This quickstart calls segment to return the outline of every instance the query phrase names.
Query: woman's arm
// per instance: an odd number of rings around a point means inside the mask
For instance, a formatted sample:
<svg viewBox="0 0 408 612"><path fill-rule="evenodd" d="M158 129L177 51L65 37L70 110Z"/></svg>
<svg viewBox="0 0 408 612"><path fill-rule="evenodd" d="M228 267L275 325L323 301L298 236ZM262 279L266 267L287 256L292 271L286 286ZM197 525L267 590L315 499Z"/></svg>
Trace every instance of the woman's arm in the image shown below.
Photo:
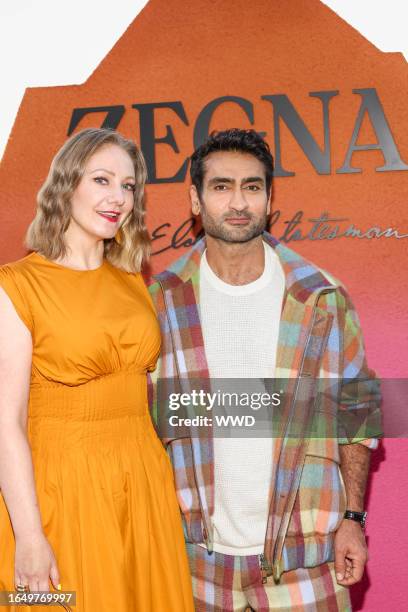
<svg viewBox="0 0 408 612"><path fill-rule="evenodd" d="M0 486L10 517L16 541L15 576L16 583L27 584L31 590L49 590L49 579L50 575L55 588L60 583L54 556L43 532L39 507L35 489L34 474L30 448L26 432L32 353L32 341L30 332L18 316L7 294L0 287Z"/></svg>

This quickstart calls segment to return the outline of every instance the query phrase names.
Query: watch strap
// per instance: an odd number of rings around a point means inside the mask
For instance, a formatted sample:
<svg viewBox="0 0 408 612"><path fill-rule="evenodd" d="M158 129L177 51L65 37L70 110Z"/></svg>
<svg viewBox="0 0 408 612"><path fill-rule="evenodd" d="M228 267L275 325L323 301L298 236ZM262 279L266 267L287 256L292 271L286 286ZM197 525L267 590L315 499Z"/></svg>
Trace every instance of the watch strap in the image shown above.
<svg viewBox="0 0 408 612"><path fill-rule="evenodd" d="M344 518L358 522L359 522L362 528L365 528L366 524L367 513L366 511L362 512L353 511L349 510L345 510Z"/></svg>

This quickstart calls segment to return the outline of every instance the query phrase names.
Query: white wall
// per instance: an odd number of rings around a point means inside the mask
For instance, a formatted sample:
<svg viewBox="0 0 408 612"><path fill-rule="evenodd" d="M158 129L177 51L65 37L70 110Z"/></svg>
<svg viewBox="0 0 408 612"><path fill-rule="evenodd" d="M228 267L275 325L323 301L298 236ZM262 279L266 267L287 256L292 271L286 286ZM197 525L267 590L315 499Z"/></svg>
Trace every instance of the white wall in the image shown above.
<svg viewBox="0 0 408 612"><path fill-rule="evenodd" d="M146 0L72 0L65 2L50 0L0 0L0 58L1 81L5 86L1 99L0 142L0 156L2 155L26 87L77 84L86 80L147 2ZM408 61L408 39L406 32L408 0L323 0L329 6L383 51L402 51Z"/></svg>

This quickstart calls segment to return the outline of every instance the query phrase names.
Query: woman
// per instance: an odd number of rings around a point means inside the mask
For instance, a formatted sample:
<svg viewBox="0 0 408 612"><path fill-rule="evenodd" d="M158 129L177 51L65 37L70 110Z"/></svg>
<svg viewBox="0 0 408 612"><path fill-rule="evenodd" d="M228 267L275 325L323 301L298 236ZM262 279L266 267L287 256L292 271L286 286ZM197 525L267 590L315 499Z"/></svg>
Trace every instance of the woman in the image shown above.
<svg viewBox="0 0 408 612"><path fill-rule="evenodd" d="M54 158L48 178L39 193L37 213L26 238L31 255L0 268L0 532L0 590L48 591L53 588L76 592L76 612L181 612L193 610L190 580L170 463L151 423L147 407L146 371L154 368L160 347L160 335L155 312L139 271L149 252L149 240L144 220L143 195L146 171L142 156L134 144L109 129L86 129L70 138Z"/></svg>

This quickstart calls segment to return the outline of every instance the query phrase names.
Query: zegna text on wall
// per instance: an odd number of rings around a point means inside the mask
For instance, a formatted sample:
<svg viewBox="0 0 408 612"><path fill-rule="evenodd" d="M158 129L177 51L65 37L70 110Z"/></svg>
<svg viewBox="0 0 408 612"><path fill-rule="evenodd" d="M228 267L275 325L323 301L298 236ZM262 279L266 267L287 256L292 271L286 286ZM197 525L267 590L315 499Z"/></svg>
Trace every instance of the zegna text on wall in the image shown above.
<svg viewBox="0 0 408 612"><path fill-rule="evenodd" d="M352 94L360 96L361 101L341 166L334 169L331 162L330 101L341 93L337 90L308 92L310 97L319 99L321 104L321 119L324 136L323 147L319 145L298 111L286 94L261 95L261 100L271 105L273 120L273 143L269 143L272 147L275 160L274 177L294 177L297 170L284 167L282 157L281 124L285 123L310 163L312 171L320 175L361 173L362 169L352 164L352 154L357 151L379 150L385 162L376 168L376 172L408 171L408 165L402 158L379 96L375 88L352 89ZM135 103L128 108L123 105L118 105L74 108L67 132L69 136L80 124L84 117L96 113L106 113L101 126L118 130L124 114L130 110L138 112L140 128L140 145L147 163L149 183L175 183L184 182L188 168L189 156L185 157L177 172L172 176L158 176L156 161L156 147L166 145L169 149L169 154L180 154L172 126L167 124L165 137L158 137L155 132L155 115L162 109L171 110L174 114L174 121L190 126L191 119L187 115L182 101L171 101L167 102ZM235 96L222 96L207 103L195 119L193 126L193 147L198 147L206 138L209 132L211 120L216 110L225 103L235 103L242 111L244 116L252 126L255 122L254 103L246 98ZM368 116L376 136L376 142L361 144L357 144L363 121Z"/></svg>

